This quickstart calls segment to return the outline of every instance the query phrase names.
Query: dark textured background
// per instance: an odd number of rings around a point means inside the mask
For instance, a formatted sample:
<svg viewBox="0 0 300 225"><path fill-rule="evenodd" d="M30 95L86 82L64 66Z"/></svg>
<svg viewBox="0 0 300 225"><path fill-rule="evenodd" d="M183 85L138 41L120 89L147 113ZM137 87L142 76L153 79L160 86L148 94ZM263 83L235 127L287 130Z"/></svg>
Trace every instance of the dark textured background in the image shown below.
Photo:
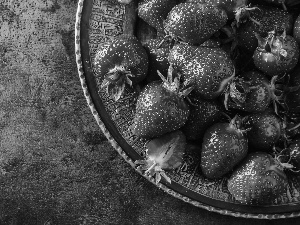
<svg viewBox="0 0 300 225"><path fill-rule="evenodd" d="M244 224L300 224L300 219L293 219L272 221L235 218L206 211L195 207L168 195L140 177L116 152L101 133L84 99L77 72L74 50L74 28L77 0L0 0L0 145L0 224L41 225L64 224L130 224L146 225L159 224L192 224L215 225Z"/></svg>

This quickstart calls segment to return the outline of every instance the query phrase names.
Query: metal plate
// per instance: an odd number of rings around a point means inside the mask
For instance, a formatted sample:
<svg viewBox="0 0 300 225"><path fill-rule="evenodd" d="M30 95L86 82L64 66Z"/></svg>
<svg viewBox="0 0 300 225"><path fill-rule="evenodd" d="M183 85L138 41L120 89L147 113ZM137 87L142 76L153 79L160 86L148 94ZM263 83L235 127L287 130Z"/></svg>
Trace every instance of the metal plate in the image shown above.
<svg viewBox="0 0 300 225"><path fill-rule="evenodd" d="M134 161L143 157L141 155L144 148L145 141L138 139L131 133L129 128L132 123L137 95L134 91L127 89L125 95L120 101L116 102L112 101L104 91L100 89L97 80L97 76L93 73L92 62L96 51L99 46L112 40L117 36L124 33L135 35L142 32L137 29L144 29L137 27L136 2L126 5L122 5L113 0L79 0L77 12L76 16L75 35L76 59L80 81L88 104L99 126L110 142L116 150L134 169L148 180L171 195L184 201L204 209L222 214L247 218L271 219L297 217L300 215L300 178L290 177L289 188L285 195L277 199L274 205L262 206L252 206L241 204L235 201L227 189L227 177L213 181L204 178L198 168L198 157L193 148L189 149L183 163L182 167L172 172L167 173L172 180L171 185L163 180L156 185L152 178L144 175L135 168Z"/></svg>

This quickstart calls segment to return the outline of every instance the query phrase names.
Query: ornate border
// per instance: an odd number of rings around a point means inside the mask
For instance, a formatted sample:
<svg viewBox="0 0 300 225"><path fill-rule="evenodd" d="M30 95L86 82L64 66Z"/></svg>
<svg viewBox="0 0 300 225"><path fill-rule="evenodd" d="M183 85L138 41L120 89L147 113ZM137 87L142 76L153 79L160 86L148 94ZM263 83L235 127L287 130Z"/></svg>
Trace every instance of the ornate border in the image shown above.
<svg viewBox="0 0 300 225"><path fill-rule="evenodd" d="M76 62L79 76L84 95L86 99L88 105L98 125L115 150L123 157L125 161L129 163L139 174L158 187L169 194L177 198L182 200L195 206L209 211L218 213L224 215L228 215L236 217L248 218L261 219L277 219L298 217L300 216L300 212L287 213L283 214L260 214L242 213L234 211L222 209L207 205L189 198L178 193L164 185L160 183L156 184L153 178L143 175L142 173L135 169L135 166L132 160L123 150L115 140L111 134L102 121L100 116L97 111L92 99L89 93L84 72L81 54L80 37L80 29L82 12L83 8L83 4L84 0L78 0L78 5L76 14L75 31L75 46Z"/></svg>

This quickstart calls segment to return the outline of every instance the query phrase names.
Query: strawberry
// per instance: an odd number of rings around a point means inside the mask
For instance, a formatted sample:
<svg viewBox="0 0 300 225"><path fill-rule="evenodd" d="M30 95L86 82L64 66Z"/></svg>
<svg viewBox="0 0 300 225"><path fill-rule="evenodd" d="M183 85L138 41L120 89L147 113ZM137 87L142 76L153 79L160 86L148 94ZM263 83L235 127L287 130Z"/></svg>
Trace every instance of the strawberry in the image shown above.
<svg viewBox="0 0 300 225"><path fill-rule="evenodd" d="M293 29L293 36L299 45L300 43L300 14L299 14L295 21Z"/></svg>
<svg viewBox="0 0 300 225"><path fill-rule="evenodd" d="M201 168L203 173L207 178L211 179L215 179L220 178L224 175L231 171L247 154L248 150L248 143L247 139L240 126L240 119L237 115L236 117L232 119L230 123L217 123L213 125L209 128L205 132L202 145L201 158Z"/></svg>
<svg viewBox="0 0 300 225"><path fill-rule="evenodd" d="M163 75L159 73L162 80L152 82L146 85L140 94L137 100L136 109L133 126L133 133L138 136L144 138L153 138L178 129L184 125L188 118L190 111L189 106L184 98L189 94L192 88L188 87L181 87L180 80L180 74L175 74L171 65L168 74L167 79L165 79Z"/></svg>
<svg viewBox="0 0 300 225"><path fill-rule="evenodd" d="M190 115L186 123L183 127L182 130L188 140L191 140L196 141L201 143L203 138L203 136L206 130L215 123L220 121L220 120L223 116L222 112L224 111L224 110L222 106L218 101L214 100L203 100L198 98L194 98L190 97L191 101L195 104L190 106Z"/></svg>
<svg viewBox="0 0 300 225"><path fill-rule="evenodd" d="M201 44L208 39L223 26L226 24L228 18L225 11L217 7L205 4L181 3L172 8L168 15L164 25L165 32L170 38L192 44Z"/></svg>
<svg viewBox="0 0 300 225"><path fill-rule="evenodd" d="M194 89L193 92L201 98L206 99L214 99L218 97L224 90L235 74L235 69L232 61L226 52L220 48L210 48L198 46L193 46L187 45L177 44L170 50L169 59L170 64L174 65L174 67L181 71L183 76L183 80L188 84L193 85Z"/></svg>
<svg viewBox="0 0 300 225"><path fill-rule="evenodd" d="M148 55L149 61L149 65L148 74L146 78L146 79L148 83L152 81L160 79L157 73L157 69L158 70L163 74L167 74L169 66L168 58L170 50L169 46L165 44L160 46L161 40L159 39L151 39L143 45Z"/></svg>
<svg viewBox="0 0 300 225"><path fill-rule="evenodd" d="M185 152L186 146L186 139L184 135L181 131L178 130L171 132L158 137L151 140L147 143L146 155L146 159L134 161L137 166L138 164L137 170L145 170L145 174L152 177L154 176L155 182L157 183L161 180L161 176L165 178L170 184L171 182L170 178L165 174L164 170L172 170L178 168L182 164L183 160L183 156Z"/></svg>
<svg viewBox="0 0 300 225"><path fill-rule="evenodd" d="M275 81L277 77L274 77L271 82L267 79L265 75L258 71L253 70L241 74L235 78L233 80L225 91L224 94L224 100L225 108L229 108L236 109L248 112L261 112L266 110L269 106L272 100L275 104L277 100L277 96L275 96ZM278 105L274 104L275 108Z"/></svg>
<svg viewBox="0 0 300 225"><path fill-rule="evenodd" d="M193 59L194 55L198 54L200 55L201 54L199 48L196 46L187 45L183 44L175 44L171 50L170 50L168 59L169 63L173 65L173 67L181 71L182 73L185 68L185 64L186 65ZM202 44L208 43L210 39L206 41Z"/></svg>
<svg viewBox="0 0 300 225"><path fill-rule="evenodd" d="M151 26L157 29L157 32L163 34L164 30L163 22L166 18L168 14L173 7L178 4L178 0L143 0L139 2L138 7L138 16L141 18Z"/></svg>
<svg viewBox="0 0 300 225"><path fill-rule="evenodd" d="M296 41L293 37L288 35L284 32L280 35L275 31L270 31L265 39L257 34L258 42L258 47L255 51L253 57L255 66L259 69L265 73L270 76L280 75L290 71L297 65L299 57L299 47Z"/></svg>
<svg viewBox="0 0 300 225"><path fill-rule="evenodd" d="M229 20L234 19L235 17L236 12L239 8L244 7L248 4L248 0L188 0L185 2L196 3L209 4L224 9L227 15Z"/></svg>
<svg viewBox="0 0 300 225"><path fill-rule="evenodd" d="M203 47L216 48L217 48L221 46L221 44L219 40L211 38L212 39L209 39L204 42L199 46Z"/></svg>
<svg viewBox="0 0 300 225"><path fill-rule="evenodd" d="M282 129L282 122L280 118L272 112L268 110L266 111L249 115L245 117L244 122L244 127L248 130L247 134L249 146L249 150L256 151L263 151L267 152L272 150L274 145L278 142L283 132Z"/></svg>
<svg viewBox="0 0 300 225"><path fill-rule="evenodd" d="M254 153L250 153L240 165L235 170L232 174L228 181L228 188L229 192L233 195L236 200L244 204L257 205L270 205L275 204L276 200L286 193L287 191L288 182L287 177L284 171L284 166L277 160L273 158L270 154L263 152L256 152Z"/></svg>
<svg viewBox="0 0 300 225"><path fill-rule="evenodd" d="M116 101L121 97L124 91L126 84L132 86L140 82L146 77L148 69L148 58L147 54L145 50L141 44L135 36L122 36L115 39L110 43L103 44L96 53L93 63L94 70L97 81L101 86L101 88L106 88L109 95Z"/></svg>
<svg viewBox="0 0 300 225"><path fill-rule="evenodd" d="M275 7L258 5L246 10L242 9L237 15L237 22L238 28L236 34L237 45L243 48L247 49L250 53L254 52L258 45L258 43L255 34L256 33L263 36L267 34L267 32L273 31L276 27L278 31L286 31L286 34L290 35L292 33L293 25L293 16L286 11L279 9Z"/></svg>
<svg viewBox="0 0 300 225"><path fill-rule="evenodd" d="M129 4L133 1L131 0L118 0L119 3L124 4Z"/></svg>

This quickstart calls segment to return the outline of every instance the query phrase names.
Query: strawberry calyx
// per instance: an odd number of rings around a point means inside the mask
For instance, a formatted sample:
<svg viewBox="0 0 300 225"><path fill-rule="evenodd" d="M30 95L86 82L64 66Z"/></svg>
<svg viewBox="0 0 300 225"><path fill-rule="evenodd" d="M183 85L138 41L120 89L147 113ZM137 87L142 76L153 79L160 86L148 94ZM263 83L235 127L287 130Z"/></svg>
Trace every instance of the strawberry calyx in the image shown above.
<svg viewBox="0 0 300 225"><path fill-rule="evenodd" d="M291 164L292 154L287 155L283 153L288 149L286 148L281 149L279 148L274 146L273 150L274 154L274 157L276 164L272 166L271 165L269 170L273 170L279 174L280 175L286 176L285 175L283 170L285 169L291 171L295 173L299 173L300 171L300 170L295 170L295 169L294 165ZM288 156L288 161L287 159Z"/></svg>
<svg viewBox="0 0 300 225"><path fill-rule="evenodd" d="M228 105L229 97L236 105L241 106L242 106L242 104L246 102L247 94L253 89L257 88L257 85L251 85L251 82L238 77L234 77L227 87L224 91L224 105L226 110L228 110Z"/></svg>
<svg viewBox="0 0 300 225"><path fill-rule="evenodd" d="M170 24L167 23L165 19L163 22L164 26L164 31L166 35L162 38L162 40L159 44L157 48L160 48L163 44L167 43L170 49L177 43L184 44L188 44L182 40L184 39L176 35L173 35L169 30Z"/></svg>
<svg viewBox="0 0 300 225"><path fill-rule="evenodd" d="M139 166L136 168L141 171L145 170L145 175L151 177L155 176L155 182L157 185L160 181L162 176L168 183L171 183L171 179L167 176L165 172L157 162L156 163L154 159L148 158L150 159L142 160L136 160L134 163Z"/></svg>
<svg viewBox="0 0 300 225"><path fill-rule="evenodd" d="M287 163L283 163L278 160L279 159L275 158L275 163L274 165L270 165L268 169L266 170L269 171L273 171L278 175L284 180L286 179L286 176L284 172L284 169L290 169L294 168L292 164Z"/></svg>
<svg viewBox="0 0 300 225"><path fill-rule="evenodd" d="M249 5L237 8L235 11L235 20L232 24L232 26L234 26L239 27L241 23L244 23L249 20L260 26L261 26L260 22L257 21L251 17L250 12L250 11L255 10L260 8L256 7L251 7L250 3Z"/></svg>
<svg viewBox="0 0 300 225"><path fill-rule="evenodd" d="M288 119L286 115L284 115L282 125L282 135L284 147L287 148L287 147L292 142L294 137L299 134L299 130L298 128L300 127L300 123L295 123L290 121L290 119L288 122Z"/></svg>
<svg viewBox="0 0 300 225"><path fill-rule="evenodd" d="M115 101L118 101L124 92L126 83L132 86L132 81L128 78L133 76L131 72L132 71L127 70L125 66L121 65L116 65L114 68L110 69L108 73L106 74L104 79L101 85L101 88L106 88L107 93L111 96L112 96Z"/></svg>
<svg viewBox="0 0 300 225"><path fill-rule="evenodd" d="M190 86L185 83L187 82L183 83L181 81L181 73L177 71L176 72L171 64L168 69L168 72L167 77L164 77L159 70L157 72L163 82L163 87L169 91L175 93L177 93L180 97L187 98L187 97L194 88L193 86Z"/></svg>
<svg viewBox="0 0 300 225"><path fill-rule="evenodd" d="M250 82L248 82L241 78L236 78L229 86L229 95L234 102L238 105L243 105L241 104L245 103L247 95L251 90L252 89L253 89L257 86L250 86Z"/></svg>
<svg viewBox="0 0 300 225"><path fill-rule="evenodd" d="M251 128L244 129L243 124L244 124L244 120L247 118L245 116L244 118L237 114L236 114L233 119L232 118L230 122L229 123L229 127L228 129L235 131L240 136L245 135L243 134L251 129Z"/></svg>
<svg viewBox="0 0 300 225"><path fill-rule="evenodd" d="M274 99L276 104L274 106L278 105L282 107L284 109L284 113L289 111L289 108L287 104L286 103L286 99L289 93L299 91L300 87L300 85L296 85L294 86L288 84L291 84L290 79L290 75L287 73L284 74L284 75L280 77L278 76L273 76L271 80L270 89L270 90L273 94L273 101ZM284 114L283 118L285 116Z"/></svg>
<svg viewBox="0 0 300 225"><path fill-rule="evenodd" d="M157 46L156 48L158 49L162 47L163 46L168 46L170 50L176 43L180 42L180 40L176 38L172 38L172 36L170 35L165 35Z"/></svg>
<svg viewBox="0 0 300 225"><path fill-rule="evenodd" d="M258 46L257 50L264 53L267 53L265 60L267 61L271 59L272 56L274 56L278 63L282 58L286 58L287 56L287 52L283 47L286 37L286 33L285 29L281 34L278 33L276 29L275 30L268 32L268 33L267 37L263 37L257 33L255 33L255 35L258 40Z"/></svg>
<svg viewBox="0 0 300 225"><path fill-rule="evenodd" d="M273 76L271 79L269 87L269 91L271 98L272 104L273 102L274 111L277 115L279 114L278 110L278 106L284 107L283 103L282 103L284 96L284 91L279 88L281 86L277 84L277 82L279 79L280 78L276 75L277 76Z"/></svg>
<svg viewBox="0 0 300 225"><path fill-rule="evenodd" d="M291 86L287 85L290 83L290 75L286 73L282 76L273 76L270 82L269 88L270 96L271 94L271 99L273 102L274 110L277 115L279 115L278 106L285 110L283 111L285 112L289 110L287 105L285 101L287 94L293 92L298 91L300 87L300 85Z"/></svg>

